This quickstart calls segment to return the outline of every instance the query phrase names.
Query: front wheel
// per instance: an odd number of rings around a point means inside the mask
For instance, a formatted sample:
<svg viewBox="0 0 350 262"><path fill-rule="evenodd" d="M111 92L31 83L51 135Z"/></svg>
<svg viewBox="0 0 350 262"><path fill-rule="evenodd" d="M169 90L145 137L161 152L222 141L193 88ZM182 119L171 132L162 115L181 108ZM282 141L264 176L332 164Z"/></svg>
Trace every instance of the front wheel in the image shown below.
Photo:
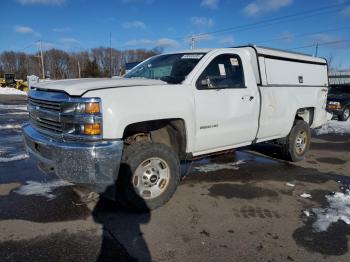
<svg viewBox="0 0 350 262"><path fill-rule="evenodd" d="M345 108L342 113L339 117L339 120L342 121L347 121L350 115L350 111L348 107L345 107Z"/></svg>
<svg viewBox="0 0 350 262"><path fill-rule="evenodd" d="M165 204L172 196L176 190L180 179L180 163L177 154L170 148L164 144L147 142L133 144L126 147L123 154L121 168L119 173L117 190L119 200L128 206L141 211L151 210L159 207Z"/></svg>
<svg viewBox="0 0 350 262"><path fill-rule="evenodd" d="M292 128L288 136L287 136L284 144L282 144L282 150L284 158L289 161L293 162L297 162L303 160L310 147L310 143L311 137L309 125L305 121L297 120L295 124Z"/></svg>

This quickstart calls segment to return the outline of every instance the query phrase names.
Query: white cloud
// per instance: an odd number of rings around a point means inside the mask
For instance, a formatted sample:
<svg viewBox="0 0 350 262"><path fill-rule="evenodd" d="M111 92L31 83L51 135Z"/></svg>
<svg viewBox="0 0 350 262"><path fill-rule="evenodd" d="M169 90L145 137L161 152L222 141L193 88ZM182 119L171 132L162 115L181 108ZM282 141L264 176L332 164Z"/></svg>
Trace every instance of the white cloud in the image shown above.
<svg viewBox="0 0 350 262"><path fill-rule="evenodd" d="M226 36L222 38L221 37L220 43L226 46L233 46L235 43L234 38L231 36Z"/></svg>
<svg viewBox="0 0 350 262"><path fill-rule="evenodd" d="M341 12L341 15L347 18L350 18L350 6L345 7Z"/></svg>
<svg viewBox="0 0 350 262"><path fill-rule="evenodd" d="M211 9L217 9L218 7L219 1L221 0L202 0L200 5L203 7L205 7Z"/></svg>
<svg viewBox="0 0 350 262"><path fill-rule="evenodd" d="M153 47L170 48L177 48L180 46L178 42L176 40L168 38L161 38L157 40L143 39L135 40L131 40L125 43L126 46L149 47Z"/></svg>
<svg viewBox="0 0 350 262"><path fill-rule="evenodd" d="M270 12L277 11L280 9L293 3L293 0L255 0L247 5L243 10L243 13L249 16L255 16L266 13Z"/></svg>
<svg viewBox="0 0 350 262"><path fill-rule="evenodd" d="M63 38L59 39L59 42L64 45L68 46L72 46L77 45L81 43L80 41L76 39L71 37L66 37L68 38Z"/></svg>
<svg viewBox="0 0 350 262"><path fill-rule="evenodd" d="M203 27L207 27L209 28L213 26L214 22L212 18L202 17L191 17L191 23L196 26Z"/></svg>
<svg viewBox="0 0 350 262"><path fill-rule="evenodd" d="M125 4L134 4L132 3L138 4L142 3L151 4L155 1L153 0L123 0L121 1Z"/></svg>
<svg viewBox="0 0 350 262"><path fill-rule="evenodd" d="M295 37L293 33L286 31L284 32L282 32L280 38L283 41L289 43L293 41Z"/></svg>
<svg viewBox="0 0 350 262"><path fill-rule="evenodd" d="M136 40L131 40L126 42L125 45L128 46L149 46L153 44L154 42L154 41L147 39L140 39Z"/></svg>
<svg viewBox="0 0 350 262"><path fill-rule="evenodd" d="M55 32L64 32L72 30L71 29L71 28L67 26L67 27L53 28L52 31Z"/></svg>
<svg viewBox="0 0 350 262"><path fill-rule="evenodd" d="M32 29L31 27L25 26L15 26L14 31L21 34L30 34L36 36L40 36L40 34Z"/></svg>
<svg viewBox="0 0 350 262"><path fill-rule="evenodd" d="M326 34L315 34L310 37L310 39L312 44L319 44L320 46L324 45L325 47L328 46L332 48L349 48L349 43L347 42L343 42L344 40L344 38L332 35Z"/></svg>
<svg viewBox="0 0 350 262"><path fill-rule="evenodd" d="M61 5L65 3L67 1L65 0L19 0L17 1L23 5Z"/></svg>
<svg viewBox="0 0 350 262"><path fill-rule="evenodd" d="M339 37L331 35L325 34L315 34L311 36L311 39L313 43L323 43L327 42L342 41L343 39Z"/></svg>
<svg viewBox="0 0 350 262"><path fill-rule="evenodd" d="M168 48L178 48L180 46L178 42L176 40L168 38L161 38L156 41L156 45L157 47Z"/></svg>
<svg viewBox="0 0 350 262"><path fill-rule="evenodd" d="M133 21L131 21L125 22L123 23L123 27L127 29L134 28L141 29L145 29L146 27L145 23L141 21L137 20Z"/></svg>

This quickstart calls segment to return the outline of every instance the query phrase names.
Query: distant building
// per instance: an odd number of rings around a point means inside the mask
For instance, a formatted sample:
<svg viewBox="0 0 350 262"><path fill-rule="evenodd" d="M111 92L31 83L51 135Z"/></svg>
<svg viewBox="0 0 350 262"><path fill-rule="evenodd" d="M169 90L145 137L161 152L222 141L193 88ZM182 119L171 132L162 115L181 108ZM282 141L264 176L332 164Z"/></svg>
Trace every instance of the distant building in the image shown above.
<svg viewBox="0 0 350 262"><path fill-rule="evenodd" d="M329 84L330 86L334 86L345 85L350 87L350 71L335 71L329 73Z"/></svg>

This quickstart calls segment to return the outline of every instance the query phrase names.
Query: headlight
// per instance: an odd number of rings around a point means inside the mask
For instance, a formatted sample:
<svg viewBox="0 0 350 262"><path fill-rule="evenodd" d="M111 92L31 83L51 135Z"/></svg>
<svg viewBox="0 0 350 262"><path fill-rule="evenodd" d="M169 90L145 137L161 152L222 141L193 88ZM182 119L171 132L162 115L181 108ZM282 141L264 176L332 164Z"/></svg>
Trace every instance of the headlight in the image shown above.
<svg viewBox="0 0 350 262"><path fill-rule="evenodd" d="M97 102L89 102L85 103L76 103L75 106L75 111L76 113L80 113L95 114L100 113L100 104Z"/></svg>
<svg viewBox="0 0 350 262"><path fill-rule="evenodd" d="M340 102L330 101L328 103L328 107L332 109L340 109L341 107L341 106Z"/></svg>
<svg viewBox="0 0 350 262"><path fill-rule="evenodd" d="M82 127L82 133L86 135L100 135L101 133L101 127L100 123L95 123L93 124L84 124Z"/></svg>
<svg viewBox="0 0 350 262"><path fill-rule="evenodd" d="M331 101L330 100L329 104L336 105L340 105L340 103L339 102Z"/></svg>
<svg viewBox="0 0 350 262"><path fill-rule="evenodd" d="M75 101L69 106L70 110L68 114L73 115L75 119L71 126L70 133L72 135L78 135L86 137L91 136L102 136L102 119L101 102L99 98L95 98L91 101Z"/></svg>

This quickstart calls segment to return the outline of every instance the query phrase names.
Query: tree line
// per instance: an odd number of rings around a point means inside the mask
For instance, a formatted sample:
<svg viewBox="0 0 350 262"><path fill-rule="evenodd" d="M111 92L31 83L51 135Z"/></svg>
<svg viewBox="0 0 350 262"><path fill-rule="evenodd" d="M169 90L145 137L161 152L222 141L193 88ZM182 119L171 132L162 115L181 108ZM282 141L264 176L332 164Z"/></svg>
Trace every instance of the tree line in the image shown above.
<svg viewBox="0 0 350 262"><path fill-rule="evenodd" d="M55 79L59 79L95 77L108 77L112 75L122 75L125 71L125 63L142 61L154 55L162 53L163 50L159 48L149 50L141 49L125 50L121 51L113 48L100 47L94 48L88 51L72 52L68 52L57 49L51 49L43 52L45 74L47 78ZM3 77L4 73L13 73L17 79L25 79L29 75L34 75L42 77L40 53L30 54L22 52L9 51L5 51L0 54L0 77Z"/></svg>

